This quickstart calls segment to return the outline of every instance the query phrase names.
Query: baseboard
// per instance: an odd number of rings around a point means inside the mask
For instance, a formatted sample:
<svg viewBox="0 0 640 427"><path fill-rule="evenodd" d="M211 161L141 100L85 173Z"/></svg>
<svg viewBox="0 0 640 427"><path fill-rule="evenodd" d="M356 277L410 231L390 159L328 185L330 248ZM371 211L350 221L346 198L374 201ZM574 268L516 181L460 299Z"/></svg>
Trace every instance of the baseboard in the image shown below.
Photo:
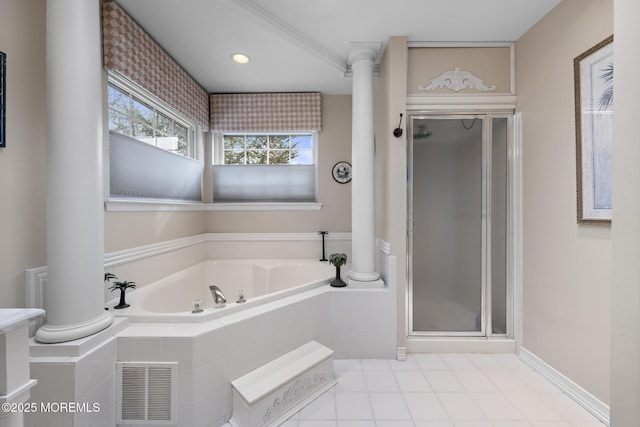
<svg viewBox="0 0 640 427"><path fill-rule="evenodd" d="M406 349L407 353L462 353L511 354L515 353L515 341L512 339L503 339L497 338L493 339L479 338L448 338L426 337L417 337L413 336L406 339Z"/></svg>
<svg viewBox="0 0 640 427"><path fill-rule="evenodd" d="M538 372L546 379L600 420L606 425L610 425L610 407L604 403L541 359L533 353L522 347L520 347L519 355L521 360Z"/></svg>
<svg viewBox="0 0 640 427"><path fill-rule="evenodd" d="M401 361L406 361L407 359L407 351L406 347L397 347L397 349L396 360Z"/></svg>

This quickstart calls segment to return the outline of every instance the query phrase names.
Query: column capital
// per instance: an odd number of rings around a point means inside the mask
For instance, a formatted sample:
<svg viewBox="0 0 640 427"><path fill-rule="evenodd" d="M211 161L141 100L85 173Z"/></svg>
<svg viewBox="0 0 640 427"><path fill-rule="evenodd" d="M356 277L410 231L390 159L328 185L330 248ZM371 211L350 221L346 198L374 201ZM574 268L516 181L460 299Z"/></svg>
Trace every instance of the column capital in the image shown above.
<svg viewBox="0 0 640 427"><path fill-rule="evenodd" d="M382 44L378 42L352 42L349 47L348 62L349 64L353 64L359 61L364 60L368 60L375 63L381 51Z"/></svg>

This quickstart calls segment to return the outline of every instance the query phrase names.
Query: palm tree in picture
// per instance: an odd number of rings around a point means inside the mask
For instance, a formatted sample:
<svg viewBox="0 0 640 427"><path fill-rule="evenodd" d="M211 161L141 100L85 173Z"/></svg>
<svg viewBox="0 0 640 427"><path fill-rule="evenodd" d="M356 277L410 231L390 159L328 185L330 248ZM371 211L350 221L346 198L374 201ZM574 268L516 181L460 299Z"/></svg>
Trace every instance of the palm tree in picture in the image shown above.
<svg viewBox="0 0 640 427"><path fill-rule="evenodd" d="M601 95L598 102L600 111L604 111L612 108L613 100L613 78L614 70L613 63L609 62L605 68L601 71L603 72L600 76L606 86Z"/></svg>

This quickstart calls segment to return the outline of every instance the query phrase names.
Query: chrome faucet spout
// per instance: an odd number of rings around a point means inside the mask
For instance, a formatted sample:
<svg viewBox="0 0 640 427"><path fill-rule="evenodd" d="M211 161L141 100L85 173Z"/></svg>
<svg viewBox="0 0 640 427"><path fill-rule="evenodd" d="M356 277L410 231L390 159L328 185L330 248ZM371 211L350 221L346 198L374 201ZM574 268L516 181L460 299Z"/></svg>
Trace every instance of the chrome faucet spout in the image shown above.
<svg viewBox="0 0 640 427"><path fill-rule="evenodd" d="M210 290L215 303L215 308L220 308L224 307L227 301L221 289L214 285L212 285L208 287Z"/></svg>

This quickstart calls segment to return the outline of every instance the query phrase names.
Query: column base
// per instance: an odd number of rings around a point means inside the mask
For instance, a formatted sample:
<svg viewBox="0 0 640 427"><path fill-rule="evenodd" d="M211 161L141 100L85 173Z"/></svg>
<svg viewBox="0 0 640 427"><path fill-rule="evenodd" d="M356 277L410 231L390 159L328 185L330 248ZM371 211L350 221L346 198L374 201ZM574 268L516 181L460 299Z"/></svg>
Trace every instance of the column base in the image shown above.
<svg viewBox="0 0 640 427"><path fill-rule="evenodd" d="M113 322L113 315L106 311L99 316L84 323L60 326L53 326L46 324L36 331L35 338L38 342L48 344L65 342L87 337L103 330L110 326Z"/></svg>
<svg viewBox="0 0 640 427"><path fill-rule="evenodd" d="M384 288L385 284L383 280L379 279L371 281L366 281L356 280L348 277L348 288L360 288L364 289L379 288Z"/></svg>

